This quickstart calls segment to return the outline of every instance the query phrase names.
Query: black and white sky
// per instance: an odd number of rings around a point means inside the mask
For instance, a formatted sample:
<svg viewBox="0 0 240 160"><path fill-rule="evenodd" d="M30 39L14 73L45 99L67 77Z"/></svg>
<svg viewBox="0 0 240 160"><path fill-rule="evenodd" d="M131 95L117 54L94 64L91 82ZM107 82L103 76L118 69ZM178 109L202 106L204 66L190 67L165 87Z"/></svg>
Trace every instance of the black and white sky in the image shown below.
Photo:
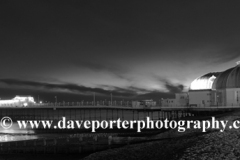
<svg viewBox="0 0 240 160"><path fill-rule="evenodd" d="M222 71L234 66L236 61L240 60L240 1L204 0L195 1L191 0L178 1L164 0L145 1L141 0L69 0L65 1L33 0L0 0L0 99L12 98L16 95L31 95L35 97L39 95L43 100L54 101L54 96L58 96L59 101L70 101L91 100L94 92L98 100L110 98L111 92L115 99L153 99L157 100L161 98L173 97L176 92L187 91L190 83L197 77L209 72Z"/></svg>

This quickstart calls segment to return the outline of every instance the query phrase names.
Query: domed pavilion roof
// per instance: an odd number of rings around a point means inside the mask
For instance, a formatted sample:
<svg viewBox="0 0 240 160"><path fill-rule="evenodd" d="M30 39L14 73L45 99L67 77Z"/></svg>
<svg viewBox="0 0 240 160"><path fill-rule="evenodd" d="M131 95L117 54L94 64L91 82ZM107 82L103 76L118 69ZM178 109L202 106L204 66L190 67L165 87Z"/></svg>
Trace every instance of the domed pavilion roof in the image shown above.
<svg viewBox="0 0 240 160"><path fill-rule="evenodd" d="M218 76L214 82L213 87L213 89L218 89L235 88L240 88L240 63L236 63L239 64L235 67L229 69L223 72Z"/></svg>
<svg viewBox="0 0 240 160"><path fill-rule="evenodd" d="M211 72L195 79L191 84L190 86L190 90L207 90L212 89L213 82L215 81L216 77L218 77L218 75L222 72Z"/></svg>

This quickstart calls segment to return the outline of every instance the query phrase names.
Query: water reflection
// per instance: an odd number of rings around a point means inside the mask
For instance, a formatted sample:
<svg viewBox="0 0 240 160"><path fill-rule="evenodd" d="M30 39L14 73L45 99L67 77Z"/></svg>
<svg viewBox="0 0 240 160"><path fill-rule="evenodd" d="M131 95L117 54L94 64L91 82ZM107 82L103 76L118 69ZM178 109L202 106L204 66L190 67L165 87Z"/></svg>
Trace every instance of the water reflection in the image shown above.
<svg viewBox="0 0 240 160"><path fill-rule="evenodd" d="M35 135L34 129L33 131L31 128L24 129L20 129L17 123L13 123L11 127L12 128L7 129L3 129L5 128L0 127L0 142L4 142L19 141L29 140L38 139L38 137L39 136Z"/></svg>
<svg viewBox="0 0 240 160"><path fill-rule="evenodd" d="M32 128L28 126L26 129L20 129L17 123L15 122L14 122L11 127L12 128L6 129L5 129L1 127L0 128L0 133L13 134L33 134L35 133L34 130L30 129Z"/></svg>
<svg viewBox="0 0 240 160"><path fill-rule="evenodd" d="M38 139L38 136L36 135L19 135L5 134L0 134L0 142L7 142L16 141L20 141L31 140Z"/></svg>

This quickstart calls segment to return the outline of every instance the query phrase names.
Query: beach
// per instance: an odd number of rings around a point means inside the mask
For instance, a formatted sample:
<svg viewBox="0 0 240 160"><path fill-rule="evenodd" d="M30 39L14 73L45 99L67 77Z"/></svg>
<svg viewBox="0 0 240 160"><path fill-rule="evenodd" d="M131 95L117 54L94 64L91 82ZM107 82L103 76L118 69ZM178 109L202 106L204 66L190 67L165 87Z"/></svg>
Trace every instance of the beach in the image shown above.
<svg viewBox="0 0 240 160"><path fill-rule="evenodd" d="M101 152L94 153L84 158L84 160L95 160L106 159L117 160L126 159L131 160L138 159L142 160L149 159L153 160L166 159L179 159L183 160L188 159L240 159L240 131L237 129L230 129L227 126L224 132L214 129L208 129L207 132L201 132L201 130L193 129L189 129L181 133L176 130L170 130L159 134L155 136L156 140L155 141L137 144L127 145L123 147L119 148L106 150ZM232 121L240 119L240 114L239 110L234 112L230 112L219 115L216 119L221 120L228 120L230 125Z"/></svg>

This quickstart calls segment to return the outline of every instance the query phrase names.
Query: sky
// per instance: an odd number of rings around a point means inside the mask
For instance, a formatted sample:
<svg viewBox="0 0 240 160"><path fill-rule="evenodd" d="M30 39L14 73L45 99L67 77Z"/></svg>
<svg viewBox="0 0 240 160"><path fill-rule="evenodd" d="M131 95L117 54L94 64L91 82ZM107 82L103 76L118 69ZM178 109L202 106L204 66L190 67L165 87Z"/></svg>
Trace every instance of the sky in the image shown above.
<svg viewBox="0 0 240 160"><path fill-rule="evenodd" d="M34 1L2 0L0 6L0 99L12 98L16 95L31 95L35 97L39 96L42 101L55 101L55 95L59 101L92 101L94 92L97 100L110 99L111 92L115 100L128 99L126 100L173 98L175 93L187 91L191 82L196 78L209 72L223 71L236 65L235 62L239 60L240 25L239 17L240 13L240 1L207 0L196 1L188 0L181 1L165 0L156 0L152 1L136 0L129 1L123 0L80 0L56 1L38 0Z"/></svg>

